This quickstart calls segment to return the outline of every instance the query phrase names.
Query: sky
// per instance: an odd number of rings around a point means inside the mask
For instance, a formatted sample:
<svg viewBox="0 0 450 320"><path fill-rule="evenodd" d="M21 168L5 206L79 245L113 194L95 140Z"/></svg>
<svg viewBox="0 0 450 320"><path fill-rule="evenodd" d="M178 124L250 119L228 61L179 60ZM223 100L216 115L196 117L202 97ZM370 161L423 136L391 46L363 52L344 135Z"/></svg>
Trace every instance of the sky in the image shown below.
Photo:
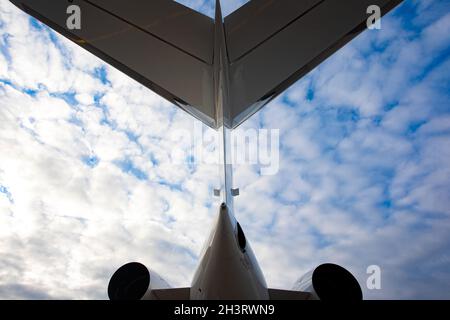
<svg viewBox="0 0 450 320"><path fill-rule="evenodd" d="M252 245L270 287L290 289L303 274L324 262L337 263L347 268L358 278L366 299L450 299L450 97L450 0L408 0L382 19L382 30L367 30L246 122L241 128L280 129L280 170L276 175L262 176L259 166L239 165L234 170L235 185L241 189L235 201L235 213ZM158 273L174 287L189 286L204 242L217 211L217 201L212 192L219 178L218 166L192 161L184 156L193 144L181 132L202 124L152 92L20 11L6 0L0 0L0 299L107 299L107 282L116 269L129 261L139 261ZM382 273L380 291L366 288L367 266L378 265ZM178 1L212 17L214 8L213 0ZM221 1L227 15L246 1ZM205 153L213 156L215 145L205 145ZM202 126L205 135L215 135L213 130Z"/></svg>

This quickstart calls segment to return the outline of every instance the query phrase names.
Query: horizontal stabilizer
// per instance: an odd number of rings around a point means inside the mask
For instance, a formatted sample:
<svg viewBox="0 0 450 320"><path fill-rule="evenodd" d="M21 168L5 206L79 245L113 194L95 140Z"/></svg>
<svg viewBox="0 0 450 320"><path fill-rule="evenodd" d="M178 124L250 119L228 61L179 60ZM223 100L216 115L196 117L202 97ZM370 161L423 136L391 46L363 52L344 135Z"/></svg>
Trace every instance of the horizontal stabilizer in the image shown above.
<svg viewBox="0 0 450 320"><path fill-rule="evenodd" d="M135 0L77 0L71 1L39 0L11 0L14 4L36 18L100 58L209 125L214 125L215 115L212 87L212 73L214 34L214 20L171 0L153 0L149 1ZM70 15L67 11L70 5L77 5L81 10L81 29L69 29L67 22Z"/></svg>
<svg viewBox="0 0 450 320"><path fill-rule="evenodd" d="M230 102L234 128L290 86L355 37L367 27L367 21L370 15L366 12L370 5L378 5L381 9L383 15L401 2L400 0L263 0L252 0L224 19L227 47L230 64Z"/></svg>
<svg viewBox="0 0 450 320"><path fill-rule="evenodd" d="M236 127L351 40L366 28L369 17L368 8L376 4L384 15L403 0L251 0L223 20L218 0L216 6L216 20L212 19L171 0L75 0L71 1L39 0L10 0L16 5L89 51L191 114L213 128L219 128L224 118L225 125L232 128ZM67 26L69 5L78 5L81 10L81 28L72 30Z"/></svg>

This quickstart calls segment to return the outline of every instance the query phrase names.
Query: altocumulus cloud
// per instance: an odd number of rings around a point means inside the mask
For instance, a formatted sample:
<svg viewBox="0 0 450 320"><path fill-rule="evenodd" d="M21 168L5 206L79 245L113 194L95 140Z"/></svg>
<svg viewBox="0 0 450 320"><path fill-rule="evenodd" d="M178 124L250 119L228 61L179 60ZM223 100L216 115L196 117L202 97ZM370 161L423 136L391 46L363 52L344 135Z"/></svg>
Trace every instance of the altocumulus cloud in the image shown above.
<svg viewBox="0 0 450 320"><path fill-rule="evenodd" d="M382 30L366 32L248 121L244 127L281 129L280 172L275 176L261 176L258 167L240 166L235 169L236 185L241 188L241 195L236 201L236 214L245 228L271 287L289 288L300 275L322 262L340 263L353 271L364 287L367 265L378 264L382 270L382 291L365 291L366 298L449 298L450 278L450 208L450 180L449 39L447 34L450 26L449 1L408 1L384 18ZM188 150L191 142L167 134L178 129L192 129L195 121L151 92L19 11L6 0L0 2L0 298L61 299L105 299L108 277L123 263L138 259L155 270L174 286L188 286L195 267L199 252L215 212L212 190L218 178L218 167L200 164L192 168L189 163L174 165L172 150ZM209 15L213 15L214 1L179 1ZM246 1L225 1L224 9L228 14Z"/></svg>
<svg viewBox="0 0 450 320"><path fill-rule="evenodd" d="M449 298L450 278L450 228L450 161L450 111L449 102L450 40L446 35L450 26L449 1L407 1L383 19L382 31L367 31L290 89L244 126L251 127L281 128L280 174L272 177L259 177L258 168L240 167L235 174L238 183L243 189L236 205L237 214L252 239L269 283L285 288L297 277L322 262L338 262L354 272L364 287L367 279L366 268L371 265L380 265L382 272L382 290L364 290L365 298Z"/></svg>
<svg viewBox="0 0 450 320"><path fill-rule="evenodd" d="M1 0L0 5L0 107L0 251L0 297L5 298L106 298L107 279L123 263L138 260L164 273L166 279L175 285L188 285L205 236L214 214L212 193L219 172L216 166L196 166L194 170L182 161L175 161L173 150L189 150L190 142L168 134L180 129L193 130L194 120L133 81L22 13L7 1Z"/></svg>

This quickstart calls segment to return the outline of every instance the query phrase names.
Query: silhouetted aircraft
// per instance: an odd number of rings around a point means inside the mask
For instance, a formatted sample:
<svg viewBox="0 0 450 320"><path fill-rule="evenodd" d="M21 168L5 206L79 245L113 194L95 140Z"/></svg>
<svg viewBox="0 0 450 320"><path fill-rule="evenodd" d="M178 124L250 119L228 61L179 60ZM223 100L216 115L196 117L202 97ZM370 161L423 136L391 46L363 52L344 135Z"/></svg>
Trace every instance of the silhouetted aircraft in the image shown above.
<svg viewBox="0 0 450 320"><path fill-rule="evenodd" d="M402 0L252 0L223 20L219 1L217 0L215 20L171 0L10 0L18 7L179 107L209 126L220 131L222 151L221 189L218 193L223 201L214 227L202 253L199 265L190 288L171 289L163 279L140 263L133 262L120 267L111 278L108 289L109 299L294 299L355 300L362 299L362 291L356 279L344 268L334 264L323 264L298 280L292 291L269 289L248 241L241 227L234 217L233 198L236 194L232 184L232 166L226 161L230 148L229 133L251 116L368 27L368 7L376 5L382 16L399 4ZM78 12L68 10L69 6L78 6L79 29L69 22Z"/></svg>

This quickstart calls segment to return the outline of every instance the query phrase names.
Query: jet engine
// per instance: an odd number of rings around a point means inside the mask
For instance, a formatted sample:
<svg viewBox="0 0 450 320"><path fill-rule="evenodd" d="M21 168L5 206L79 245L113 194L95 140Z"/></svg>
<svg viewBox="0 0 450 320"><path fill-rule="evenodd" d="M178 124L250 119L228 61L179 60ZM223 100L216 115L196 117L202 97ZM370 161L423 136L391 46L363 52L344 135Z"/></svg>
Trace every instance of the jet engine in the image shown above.
<svg viewBox="0 0 450 320"><path fill-rule="evenodd" d="M329 264L323 264L311 271L307 273L296 282L293 288L294 291L310 292L310 299L317 300L325 300L329 301L336 300L362 300L363 296L361 288L355 277L348 271L339 265L327 263Z"/></svg>
<svg viewBox="0 0 450 320"><path fill-rule="evenodd" d="M110 300L156 300L156 297L152 294L152 290L161 289L166 289L170 288L166 281L160 277L157 273L148 269L143 264L135 262L131 262L119 268L113 275L110 280L108 287L108 295Z"/></svg>

